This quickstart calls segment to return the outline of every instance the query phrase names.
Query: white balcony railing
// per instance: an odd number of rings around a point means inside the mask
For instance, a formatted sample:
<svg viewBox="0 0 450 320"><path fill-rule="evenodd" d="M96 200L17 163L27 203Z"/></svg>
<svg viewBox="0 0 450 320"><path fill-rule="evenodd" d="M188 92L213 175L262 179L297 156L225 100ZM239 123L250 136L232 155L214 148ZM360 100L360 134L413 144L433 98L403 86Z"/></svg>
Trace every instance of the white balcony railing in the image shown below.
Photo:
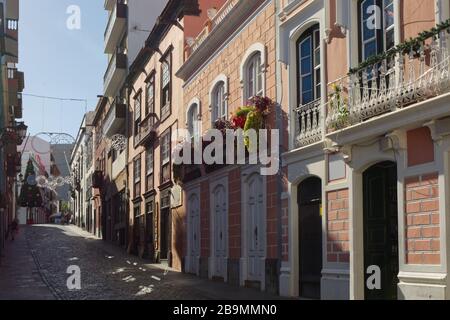
<svg viewBox="0 0 450 320"><path fill-rule="evenodd" d="M299 106L296 110L297 117L295 123L295 147L297 148L312 144L321 140L323 132L322 125L322 121L321 100L319 99L304 105Z"/></svg>
<svg viewBox="0 0 450 320"><path fill-rule="evenodd" d="M109 17L106 29L105 28L104 38L107 39L110 37L114 24L117 18L117 4L115 4L113 8L113 10L109 16Z"/></svg>
<svg viewBox="0 0 450 320"><path fill-rule="evenodd" d="M111 58L104 76L104 86L105 94L108 96L116 91L111 87L116 87L117 78L124 77L127 65L126 56L123 50L117 49ZM118 74L120 70L120 75Z"/></svg>
<svg viewBox="0 0 450 320"><path fill-rule="evenodd" d="M412 50L408 53L399 53L371 65L329 84L330 98L327 105L327 115L326 124L329 132L341 129L367 120L373 117L399 109L429 98L450 92L450 68L448 43L449 45L449 34L443 30L436 38L429 39L426 44L422 43L416 50Z"/></svg>
<svg viewBox="0 0 450 320"><path fill-rule="evenodd" d="M111 58L111 60L110 60L106 71L104 77L104 83L106 87L109 82L110 82L113 74L116 68L117 64L117 53L115 53Z"/></svg>
<svg viewBox="0 0 450 320"><path fill-rule="evenodd" d="M191 49L191 53L197 50L200 46L208 37L209 33L221 23L229 15L232 10L241 0L227 0L224 4L210 20L210 25L205 27L195 39L189 44Z"/></svg>
<svg viewBox="0 0 450 320"><path fill-rule="evenodd" d="M214 28L221 23L236 5L239 1L240 0L228 0L218 11L214 17L211 22L211 27Z"/></svg>
<svg viewBox="0 0 450 320"><path fill-rule="evenodd" d="M126 25L127 9L127 5L122 2L124 1L114 0L113 8L109 16L108 22L104 33L105 49L105 53L110 53L117 46L121 36Z"/></svg>

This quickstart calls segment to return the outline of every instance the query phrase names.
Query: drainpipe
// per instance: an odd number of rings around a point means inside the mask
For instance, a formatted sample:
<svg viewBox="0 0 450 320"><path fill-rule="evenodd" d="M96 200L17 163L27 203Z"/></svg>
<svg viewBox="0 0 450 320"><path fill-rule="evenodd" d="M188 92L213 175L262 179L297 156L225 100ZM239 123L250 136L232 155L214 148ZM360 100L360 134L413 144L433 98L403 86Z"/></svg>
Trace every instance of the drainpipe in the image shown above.
<svg viewBox="0 0 450 320"><path fill-rule="evenodd" d="M277 186L277 205L278 209L277 216L278 221L277 240L278 261L277 264L277 293L279 294L280 283L279 283L281 271L282 259L282 219L283 215L282 204L282 199L281 199L283 187L283 173L282 168L283 164L281 155L283 151L283 147L282 143L284 140L283 124L282 95L283 90L282 86L281 71L281 63L279 63L279 41L280 43L279 34L279 25L278 12L281 7L280 0L275 0L274 3L275 9L275 13L274 15L276 32L275 39L276 43L275 47L277 52L275 61L276 67L276 100L277 104L276 109L276 128L278 128L280 133L279 153L280 157L279 161L280 169L278 173Z"/></svg>

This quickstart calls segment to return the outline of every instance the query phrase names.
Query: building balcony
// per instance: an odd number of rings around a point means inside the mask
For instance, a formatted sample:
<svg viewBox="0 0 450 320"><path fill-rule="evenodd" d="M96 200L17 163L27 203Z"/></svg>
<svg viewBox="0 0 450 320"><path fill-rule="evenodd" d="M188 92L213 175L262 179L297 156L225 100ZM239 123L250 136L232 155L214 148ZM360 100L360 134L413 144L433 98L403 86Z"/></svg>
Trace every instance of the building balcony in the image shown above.
<svg viewBox="0 0 450 320"><path fill-rule="evenodd" d="M105 5L111 2L113 3L113 9L110 15L104 35L105 47L105 52L110 54L114 53L115 49L118 45L118 43L126 28L127 24L127 13L128 9L126 4L119 0L114 1L106 1Z"/></svg>
<svg viewBox="0 0 450 320"><path fill-rule="evenodd" d="M152 142L157 136L157 123L156 114L152 113L149 113L140 124L139 127L139 131L137 135L135 137L135 147L148 144Z"/></svg>
<svg viewBox="0 0 450 320"><path fill-rule="evenodd" d="M104 3L104 9L108 11L112 11L114 8L114 6L116 2L116 0L105 0Z"/></svg>
<svg viewBox="0 0 450 320"><path fill-rule="evenodd" d="M118 50L112 57L109 63L108 67L104 76L104 94L108 97L112 97L116 96L117 91L124 80L126 76L127 72L127 55Z"/></svg>
<svg viewBox="0 0 450 320"><path fill-rule="evenodd" d="M19 18L19 0L8 0L6 6L5 18L8 19L18 20Z"/></svg>
<svg viewBox="0 0 450 320"><path fill-rule="evenodd" d="M295 148L303 147L317 142L322 140L323 132L323 127L322 123L323 115L321 103L320 98L307 104L299 106L295 111L297 116L295 120L295 127L294 144Z"/></svg>
<svg viewBox="0 0 450 320"><path fill-rule="evenodd" d="M196 51L200 46L207 38L210 32L222 23L239 2L241 0L227 0L224 4L220 9L214 12L210 12L208 13L210 16L205 28L201 31L199 35L189 43L191 53Z"/></svg>
<svg viewBox="0 0 450 320"><path fill-rule="evenodd" d="M105 119L103 126L103 131L104 135L110 137L117 133L122 129L125 124L126 118L127 107L125 103L121 103L118 99L115 99L110 108Z"/></svg>
<svg viewBox="0 0 450 320"><path fill-rule="evenodd" d="M449 54L447 45L450 38L446 31L440 33L438 37L424 41L418 41L415 46L407 50L395 51L392 55L376 57L368 61L345 77L329 84L329 100L327 104L327 117L326 121L327 133L339 131L368 121L381 116L404 110L417 104L450 92L450 71Z"/></svg>
<svg viewBox="0 0 450 320"><path fill-rule="evenodd" d="M8 104L11 108L11 112L17 120L18 119L22 118L22 92L24 88L24 76L23 72L19 72L16 68L7 68L8 86Z"/></svg>
<svg viewBox="0 0 450 320"><path fill-rule="evenodd" d="M18 63L18 41L17 37L13 37L6 35L4 38L4 62L7 63Z"/></svg>

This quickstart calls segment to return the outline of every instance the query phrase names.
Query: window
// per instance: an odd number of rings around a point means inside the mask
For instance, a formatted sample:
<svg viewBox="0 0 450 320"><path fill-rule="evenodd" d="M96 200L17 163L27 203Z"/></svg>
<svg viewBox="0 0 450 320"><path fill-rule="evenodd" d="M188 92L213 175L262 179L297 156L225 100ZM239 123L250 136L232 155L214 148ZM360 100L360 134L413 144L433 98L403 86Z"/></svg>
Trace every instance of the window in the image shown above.
<svg viewBox="0 0 450 320"><path fill-rule="evenodd" d="M321 94L321 63L320 40L320 36L319 25L315 25L304 33L299 39L297 44L298 78L298 100L300 105L305 105L320 98Z"/></svg>
<svg viewBox="0 0 450 320"><path fill-rule="evenodd" d="M136 198L140 196L141 192L141 160L140 156L134 160L134 197Z"/></svg>
<svg viewBox="0 0 450 320"><path fill-rule="evenodd" d="M262 77L261 54L258 52L251 57L247 65L246 71L247 75L246 92L246 99L256 96L262 96L263 94Z"/></svg>
<svg viewBox="0 0 450 320"><path fill-rule="evenodd" d="M147 84L146 85L146 101L145 116L146 116L151 113L155 113L155 99L154 95L155 91L155 78L153 73L148 80Z"/></svg>
<svg viewBox="0 0 450 320"><path fill-rule="evenodd" d="M171 56L165 57L162 63L161 70L161 119L162 121L167 118L170 114L171 110L171 66L170 62Z"/></svg>
<svg viewBox="0 0 450 320"><path fill-rule="evenodd" d="M358 4L359 12L358 12L360 24L360 60L364 61L373 56L391 49L395 45L394 8L393 0L360 0Z"/></svg>
<svg viewBox="0 0 450 320"><path fill-rule="evenodd" d="M171 179L170 167L171 151L171 139L170 130L169 130L161 136L161 143L160 141L161 149L161 184L163 184L170 181Z"/></svg>
<svg viewBox="0 0 450 320"><path fill-rule="evenodd" d="M194 104L189 108L188 117L188 128L189 136L191 140L192 143L197 142L199 139L200 134L199 115L199 109L198 104Z"/></svg>
<svg viewBox="0 0 450 320"><path fill-rule="evenodd" d="M225 83L221 80L215 87L212 94L212 121L214 122L219 119L226 119L227 117L227 105L225 89Z"/></svg>
<svg viewBox="0 0 450 320"><path fill-rule="evenodd" d="M154 181L153 177L154 169L154 151L153 147L151 147L146 150L146 190L147 192L154 189Z"/></svg>
<svg viewBox="0 0 450 320"><path fill-rule="evenodd" d="M135 140L137 136L138 138L139 132L139 128L141 120L141 105L142 93L140 92L138 92L134 99L134 113L135 117L134 118L134 134Z"/></svg>

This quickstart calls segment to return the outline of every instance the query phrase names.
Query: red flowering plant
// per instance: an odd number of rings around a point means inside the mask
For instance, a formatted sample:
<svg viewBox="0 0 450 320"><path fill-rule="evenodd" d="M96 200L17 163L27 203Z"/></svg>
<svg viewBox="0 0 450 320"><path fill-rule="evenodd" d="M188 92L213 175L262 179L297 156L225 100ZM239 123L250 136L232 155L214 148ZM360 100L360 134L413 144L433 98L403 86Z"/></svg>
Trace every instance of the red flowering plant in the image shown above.
<svg viewBox="0 0 450 320"><path fill-rule="evenodd" d="M236 110L232 115L231 120L234 126L237 128L243 129L245 134L251 129L258 131L261 129L265 128L267 116L271 113L274 103L270 98L266 97L255 96L249 99L246 106L241 107ZM250 142L247 137L245 141L247 148L251 147L250 146Z"/></svg>

